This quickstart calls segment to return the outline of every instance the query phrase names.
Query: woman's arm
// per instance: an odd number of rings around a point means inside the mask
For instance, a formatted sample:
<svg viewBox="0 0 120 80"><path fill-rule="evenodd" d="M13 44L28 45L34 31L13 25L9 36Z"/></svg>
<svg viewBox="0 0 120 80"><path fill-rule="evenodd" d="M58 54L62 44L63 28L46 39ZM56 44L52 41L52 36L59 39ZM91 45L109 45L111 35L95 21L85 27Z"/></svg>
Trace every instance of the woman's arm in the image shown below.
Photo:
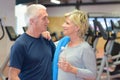
<svg viewBox="0 0 120 80"><path fill-rule="evenodd" d="M51 38L50 32L48 31L44 31L43 33L42 31L42 36L47 39L50 40Z"/></svg>

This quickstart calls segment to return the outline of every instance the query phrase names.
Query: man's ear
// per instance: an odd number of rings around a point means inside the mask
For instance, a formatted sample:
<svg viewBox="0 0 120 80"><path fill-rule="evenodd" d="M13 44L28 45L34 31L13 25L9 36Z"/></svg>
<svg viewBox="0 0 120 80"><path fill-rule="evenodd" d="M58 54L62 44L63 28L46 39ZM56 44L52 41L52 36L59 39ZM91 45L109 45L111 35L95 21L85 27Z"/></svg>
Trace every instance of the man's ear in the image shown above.
<svg viewBox="0 0 120 80"><path fill-rule="evenodd" d="M30 19L30 24L34 24L35 23L37 19L33 18Z"/></svg>
<svg viewBox="0 0 120 80"><path fill-rule="evenodd" d="M32 17L30 20L30 25L34 23L34 21Z"/></svg>

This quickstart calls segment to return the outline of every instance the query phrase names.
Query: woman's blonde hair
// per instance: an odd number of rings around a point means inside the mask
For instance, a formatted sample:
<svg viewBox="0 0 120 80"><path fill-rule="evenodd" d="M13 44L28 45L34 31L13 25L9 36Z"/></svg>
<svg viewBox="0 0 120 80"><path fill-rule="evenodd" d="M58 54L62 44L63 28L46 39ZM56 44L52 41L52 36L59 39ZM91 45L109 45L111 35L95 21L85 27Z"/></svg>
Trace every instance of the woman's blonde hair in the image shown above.
<svg viewBox="0 0 120 80"><path fill-rule="evenodd" d="M86 13L82 11L78 10L75 10L71 12L65 14L65 17L68 17L76 26L80 27L80 31L79 29L78 34L80 37L84 37L84 36L88 29L88 17Z"/></svg>

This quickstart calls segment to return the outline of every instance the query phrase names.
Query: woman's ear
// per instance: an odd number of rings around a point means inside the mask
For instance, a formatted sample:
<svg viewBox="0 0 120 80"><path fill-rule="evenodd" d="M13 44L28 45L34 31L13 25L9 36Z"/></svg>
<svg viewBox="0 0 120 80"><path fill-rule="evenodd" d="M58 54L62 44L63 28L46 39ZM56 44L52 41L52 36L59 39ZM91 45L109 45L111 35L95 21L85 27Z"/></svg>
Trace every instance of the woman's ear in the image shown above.
<svg viewBox="0 0 120 80"><path fill-rule="evenodd" d="M80 30L80 27L79 26L75 26L75 30L78 31Z"/></svg>

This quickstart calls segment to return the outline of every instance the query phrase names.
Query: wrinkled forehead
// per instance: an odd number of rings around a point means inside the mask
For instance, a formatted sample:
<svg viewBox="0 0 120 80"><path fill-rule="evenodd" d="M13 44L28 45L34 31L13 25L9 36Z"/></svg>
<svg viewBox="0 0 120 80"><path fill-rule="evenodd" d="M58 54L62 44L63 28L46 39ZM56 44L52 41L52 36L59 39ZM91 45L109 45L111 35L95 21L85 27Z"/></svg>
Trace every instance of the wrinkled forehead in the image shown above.
<svg viewBox="0 0 120 80"><path fill-rule="evenodd" d="M38 9L37 16L48 16L48 14L46 10L47 9L40 9L39 11Z"/></svg>

